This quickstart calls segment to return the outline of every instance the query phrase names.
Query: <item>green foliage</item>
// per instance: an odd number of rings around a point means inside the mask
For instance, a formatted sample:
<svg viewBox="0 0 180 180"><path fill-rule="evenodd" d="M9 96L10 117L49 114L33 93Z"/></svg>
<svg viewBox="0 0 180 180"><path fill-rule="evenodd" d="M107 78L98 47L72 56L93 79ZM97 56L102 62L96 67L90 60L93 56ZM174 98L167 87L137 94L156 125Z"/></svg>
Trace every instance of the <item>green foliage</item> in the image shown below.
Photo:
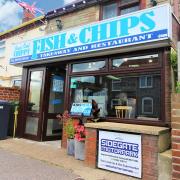
<svg viewBox="0 0 180 180"><path fill-rule="evenodd" d="M174 72L177 72L177 52L173 50L172 49L170 58L171 64L171 65L173 69Z"/></svg>
<svg viewBox="0 0 180 180"><path fill-rule="evenodd" d="M178 81L177 83L178 72L177 68L178 70L177 57L177 52L173 49L171 49L171 53L170 57L171 65L173 70L174 78L175 86L175 90L176 92L180 92L180 84Z"/></svg>
<svg viewBox="0 0 180 180"><path fill-rule="evenodd" d="M180 82L177 82L176 87L176 93L180 93Z"/></svg>
<svg viewBox="0 0 180 180"><path fill-rule="evenodd" d="M70 118L69 118L66 123L64 129L67 135L68 139L73 139L75 134L75 130L73 120Z"/></svg>

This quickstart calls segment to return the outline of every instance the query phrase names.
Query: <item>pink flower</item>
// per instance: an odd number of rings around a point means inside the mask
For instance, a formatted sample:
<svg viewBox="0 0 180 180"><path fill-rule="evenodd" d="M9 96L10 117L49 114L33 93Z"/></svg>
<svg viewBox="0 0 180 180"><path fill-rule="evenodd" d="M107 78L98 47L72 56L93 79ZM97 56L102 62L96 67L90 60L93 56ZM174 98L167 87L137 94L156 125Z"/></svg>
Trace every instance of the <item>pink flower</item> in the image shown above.
<svg viewBox="0 0 180 180"><path fill-rule="evenodd" d="M84 141L86 136L85 129L84 125L75 125L75 139L77 139L79 141Z"/></svg>

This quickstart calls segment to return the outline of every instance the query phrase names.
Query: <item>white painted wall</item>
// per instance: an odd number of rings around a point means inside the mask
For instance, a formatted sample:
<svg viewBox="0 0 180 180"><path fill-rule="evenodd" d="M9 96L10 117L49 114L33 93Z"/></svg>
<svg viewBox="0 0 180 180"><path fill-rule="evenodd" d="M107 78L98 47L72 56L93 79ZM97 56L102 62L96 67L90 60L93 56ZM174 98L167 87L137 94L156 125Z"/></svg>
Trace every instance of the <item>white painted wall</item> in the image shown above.
<svg viewBox="0 0 180 180"><path fill-rule="evenodd" d="M37 37L42 36L45 34L45 31L39 30L39 27L36 28L29 31L17 34L11 37L6 39L5 48L5 55L4 57L0 57L0 85L2 86L11 87L12 85L12 80L14 76L21 76L22 74L22 68L14 66L9 64L9 62L11 55L11 50L12 44L17 43L28 40L33 39Z"/></svg>

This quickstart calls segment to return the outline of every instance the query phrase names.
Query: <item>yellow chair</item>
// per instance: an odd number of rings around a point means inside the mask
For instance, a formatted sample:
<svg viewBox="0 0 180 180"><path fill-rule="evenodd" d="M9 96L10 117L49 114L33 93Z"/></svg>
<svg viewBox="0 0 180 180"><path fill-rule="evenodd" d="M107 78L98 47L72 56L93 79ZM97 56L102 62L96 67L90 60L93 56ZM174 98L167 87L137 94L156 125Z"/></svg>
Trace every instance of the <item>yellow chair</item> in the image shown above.
<svg viewBox="0 0 180 180"><path fill-rule="evenodd" d="M115 106L116 116L118 118L122 118L126 117L126 114L128 114L128 118L130 118L131 110L132 112L132 107L130 106Z"/></svg>

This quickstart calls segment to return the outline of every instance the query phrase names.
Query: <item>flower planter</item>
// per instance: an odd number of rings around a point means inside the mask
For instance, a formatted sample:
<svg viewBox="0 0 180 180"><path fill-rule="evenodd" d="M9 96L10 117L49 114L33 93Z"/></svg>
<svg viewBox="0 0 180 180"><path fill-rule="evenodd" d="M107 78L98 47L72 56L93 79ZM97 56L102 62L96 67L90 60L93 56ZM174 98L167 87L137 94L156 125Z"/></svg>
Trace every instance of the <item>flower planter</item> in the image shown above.
<svg viewBox="0 0 180 180"><path fill-rule="evenodd" d="M67 154L73 156L74 154L74 139L67 139Z"/></svg>
<svg viewBox="0 0 180 180"><path fill-rule="evenodd" d="M85 158L85 141L79 141L75 139L75 159L82 160L86 159Z"/></svg>

